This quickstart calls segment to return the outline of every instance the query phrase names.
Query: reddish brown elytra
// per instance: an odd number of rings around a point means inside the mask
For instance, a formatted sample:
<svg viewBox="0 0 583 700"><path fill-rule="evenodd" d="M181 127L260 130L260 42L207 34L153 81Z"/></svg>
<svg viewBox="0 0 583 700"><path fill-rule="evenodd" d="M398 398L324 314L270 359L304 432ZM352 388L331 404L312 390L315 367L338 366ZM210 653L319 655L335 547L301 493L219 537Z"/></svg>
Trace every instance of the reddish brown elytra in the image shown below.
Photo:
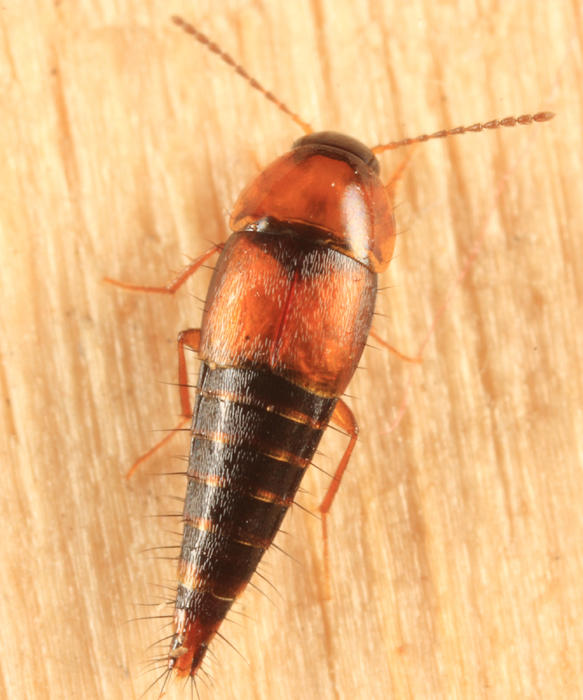
<svg viewBox="0 0 583 700"><path fill-rule="evenodd" d="M380 167L375 154L394 148L471 131L547 121L554 115L546 112L476 124L377 146L371 149L351 137L332 132L312 133L311 127L262 86L206 36L178 17L172 21L217 55L299 125L307 134L294 143L291 150L267 167L240 195L230 218L231 238L203 254L169 285L160 289L108 281L129 290L172 294L212 255L220 253L207 295L201 328L182 331L178 340L180 385L183 422L192 419L182 546L178 564L178 581L170 648L164 660L161 695L171 675L195 678L210 644L234 601L241 595L277 533L324 432L331 420L350 435L349 443L320 507L326 544L326 519L359 433L356 419L341 397L353 375L370 332L377 289L377 275L388 267L395 245L392 195L402 167L384 185L379 176ZM201 364L193 411L188 397L185 346L197 351ZM135 462L128 476L168 439L170 435Z"/></svg>

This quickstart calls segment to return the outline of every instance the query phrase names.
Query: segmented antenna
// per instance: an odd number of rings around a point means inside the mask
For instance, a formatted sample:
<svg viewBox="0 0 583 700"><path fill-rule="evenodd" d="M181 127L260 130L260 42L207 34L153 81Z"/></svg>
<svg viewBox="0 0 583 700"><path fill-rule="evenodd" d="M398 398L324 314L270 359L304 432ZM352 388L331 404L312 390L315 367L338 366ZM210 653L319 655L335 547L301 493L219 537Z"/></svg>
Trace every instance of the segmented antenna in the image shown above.
<svg viewBox="0 0 583 700"><path fill-rule="evenodd" d="M407 138L397 141L377 145L370 150L376 154L389 150L393 150L401 147L423 142L433 139L445 138L449 136L467 133L468 132L479 132L486 129L496 129L502 127L513 127L517 125L526 125L536 122L546 122L553 118L555 114L551 112L539 112L535 114L526 114L515 117L510 116L502 119L497 119L482 123L478 123L468 126L460 126L452 129L442 130L429 135L425 134L412 138Z"/></svg>
<svg viewBox="0 0 583 700"><path fill-rule="evenodd" d="M313 133L312 127L289 108L271 92L266 89L227 53L222 50L218 45L197 29L190 23L178 16L172 16L171 20L184 31L195 38L198 42L202 44L210 51L215 54L228 65L234 69L236 73L249 83L250 86L261 93L279 109L286 114L307 134Z"/></svg>
<svg viewBox="0 0 583 700"><path fill-rule="evenodd" d="M314 133L311 125L294 112L271 92L264 87L227 53L196 27L179 16L172 16L170 20L227 64L253 88L259 92L280 110L287 115L307 134ZM414 144L469 132L479 132L487 129L491 130L503 127L512 127L518 125L526 125L536 122L547 122L556 115L551 112L544 111L533 114L526 114L515 117L511 116L482 123L478 123L468 126L461 126L451 129L441 130L431 134L423 134L413 138L408 138L374 146L371 151L376 154Z"/></svg>

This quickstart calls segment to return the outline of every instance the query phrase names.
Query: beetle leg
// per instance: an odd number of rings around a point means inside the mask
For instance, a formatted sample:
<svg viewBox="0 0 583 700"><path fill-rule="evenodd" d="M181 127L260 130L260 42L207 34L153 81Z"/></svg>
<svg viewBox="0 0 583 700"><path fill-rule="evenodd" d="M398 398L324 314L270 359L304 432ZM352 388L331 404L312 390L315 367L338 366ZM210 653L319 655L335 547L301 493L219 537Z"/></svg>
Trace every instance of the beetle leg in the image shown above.
<svg viewBox="0 0 583 700"><path fill-rule="evenodd" d="M127 479L131 478L138 468L163 446L173 437L175 433L183 428L190 419L192 417L182 417L178 424L173 428L158 442L136 460L124 476Z"/></svg>
<svg viewBox="0 0 583 700"><path fill-rule="evenodd" d="M410 356L405 354L396 349L395 347L389 344L385 341L374 331L370 330L368 335L372 337L384 347L394 354L399 358L404 361L417 364L421 364L423 360L422 355Z"/></svg>
<svg viewBox="0 0 583 700"><path fill-rule="evenodd" d="M394 205L396 188L403 176L416 150L418 144L411 146L405 157L401 161L391 175L389 180L385 184L385 189L386 189L392 204Z"/></svg>
<svg viewBox="0 0 583 700"><path fill-rule="evenodd" d="M191 418L193 412L190 404L188 378L187 373L185 351L185 346L191 350L198 353L200 346L201 329L188 329L181 331L178 335L178 380L182 412L183 418Z"/></svg>
<svg viewBox="0 0 583 700"><path fill-rule="evenodd" d="M186 365L185 346L198 353L200 342L200 329L190 329L179 332L177 345L178 351L178 379L180 394L182 413L182 417L177 425L172 429L158 442L136 460L126 474L124 478L128 479L136 472L140 465L146 461L163 446L172 439L175 433L182 429L192 417L192 412L188 390L189 389Z"/></svg>
<svg viewBox="0 0 583 700"><path fill-rule="evenodd" d="M194 273L211 257L222 250L224 244L217 244L198 257L182 270L180 274L173 280L165 285L160 287L139 285L123 282L106 277L102 280L109 284L131 291L149 293L174 294L186 281Z"/></svg>
<svg viewBox="0 0 583 700"><path fill-rule="evenodd" d="M327 491L318 509L321 515L323 543L324 543L324 561L326 588L328 593L330 590L330 575L328 541L327 526L327 517L347 466L351 455L357 441L359 432L359 428L355 418L351 410L343 400L339 399L330 420L347 433L350 437L349 443L337 467Z"/></svg>

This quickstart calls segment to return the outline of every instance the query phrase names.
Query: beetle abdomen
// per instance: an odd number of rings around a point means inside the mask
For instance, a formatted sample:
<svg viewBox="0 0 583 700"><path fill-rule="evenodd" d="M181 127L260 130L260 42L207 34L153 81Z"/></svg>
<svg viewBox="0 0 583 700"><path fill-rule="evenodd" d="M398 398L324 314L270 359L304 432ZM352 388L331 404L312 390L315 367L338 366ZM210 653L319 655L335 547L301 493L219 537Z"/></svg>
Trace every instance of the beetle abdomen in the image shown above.
<svg viewBox="0 0 583 700"><path fill-rule="evenodd" d="M188 471L188 484L184 510L185 523L180 558L176 613L179 624L175 635L176 668L179 673L192 674L202 659L206 647L234 601L243 590L277 532L315 451L337 400L318 396L266 371L231 368L210 368L205 363L201 369Z"/></svg>

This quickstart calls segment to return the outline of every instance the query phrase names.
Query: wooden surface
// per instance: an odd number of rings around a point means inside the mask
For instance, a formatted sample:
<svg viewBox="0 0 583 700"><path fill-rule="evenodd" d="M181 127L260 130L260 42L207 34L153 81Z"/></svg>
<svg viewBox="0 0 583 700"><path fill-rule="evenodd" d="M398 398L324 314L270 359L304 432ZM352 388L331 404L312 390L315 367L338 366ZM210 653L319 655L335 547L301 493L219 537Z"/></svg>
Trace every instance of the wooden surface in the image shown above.
<svg viewBox="0 0 583 700"><path fill-rule="evenodd" d="M165 634L160 620L127 624L129 618L166 612L137 606L165 596L153 583L172 583L172 564L140 552L157 544L175 544L178 522L147 517L179 510L183 481L149 474L180 469L184 444L178 439L128 484L121 479L126 468L177 416L175 341L178 330L197 325L210 272L205 270L174 299L130 295L102 284L103 275L149 284L163 283L188 260L225 235L228 210L244 184L299 136L297 127L168 21L175 11L198 24L315 127L345 131L369 144L542 108L558 112L551 124L427 144L417 150L399 191L397 255L384 279L376 330L405 352L414 353L453 283L455 291L426 348L423 367L413 368L384 351L368 349L348 393L363 432L331 516L332 601L323 603L320 523L296 507L277 542L292 556L271 551L261 571L271 584L254 579L269 599L250 588L223 631L249 663L222 642L215 643L212 690L199 683L200 699L575 698L583 696L583 480L582 293L583 229L581 8L579 2L386 2L148 1L42 2L10 0L2 4L0 215L2 304L0 314L1 462L0 698L138 698L153 676L140 676L146 646ZM318 464L331 472L346 440L334 433L326 438ZM314 469L300 503L312 509L329 482ZM479 238L484 242L467 280L454 286L466 258ZM388 434L409 383L407 411L397 429ZM405 153L381 156L387 178ZM174 686L168 698L191 697L188 688Z"/></svg>

